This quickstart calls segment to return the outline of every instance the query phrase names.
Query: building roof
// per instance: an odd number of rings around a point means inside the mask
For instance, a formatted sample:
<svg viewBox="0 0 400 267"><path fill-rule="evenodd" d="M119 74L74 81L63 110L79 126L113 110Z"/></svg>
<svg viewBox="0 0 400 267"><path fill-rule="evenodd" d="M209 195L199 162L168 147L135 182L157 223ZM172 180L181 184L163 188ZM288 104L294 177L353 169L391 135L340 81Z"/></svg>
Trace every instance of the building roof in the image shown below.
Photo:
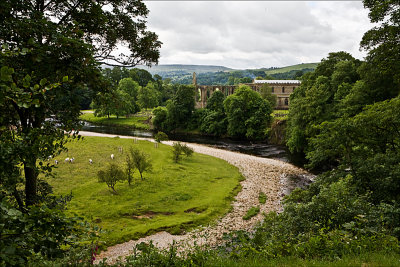
<svg viewBox="0 0 400 267"><path fill-rule="evenodd" d="M254 83L261 83L276 84L280 84L278 83L283 84L299 84L302 82L299 80L254 80Z"/></svg>

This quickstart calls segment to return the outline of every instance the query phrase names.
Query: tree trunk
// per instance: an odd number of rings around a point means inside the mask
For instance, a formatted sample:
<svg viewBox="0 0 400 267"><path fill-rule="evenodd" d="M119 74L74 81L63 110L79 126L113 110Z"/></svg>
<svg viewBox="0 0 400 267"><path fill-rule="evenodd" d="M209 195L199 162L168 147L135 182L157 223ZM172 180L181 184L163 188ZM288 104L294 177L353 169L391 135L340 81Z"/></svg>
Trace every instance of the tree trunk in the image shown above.
<svg viewBox="0 0 400 267"><path fill-rule="evenodd" d="M25 181L25 186L26 202L26 206L34 205L37 201L37 174L34 168L30 166L27 165L27 163L24 163Z"/></svg>
<svg viewBox="0 0 400 267"><path fill-rule="evenodd" d="M141 180L143 180L142 173L140 171Z"/></svg>

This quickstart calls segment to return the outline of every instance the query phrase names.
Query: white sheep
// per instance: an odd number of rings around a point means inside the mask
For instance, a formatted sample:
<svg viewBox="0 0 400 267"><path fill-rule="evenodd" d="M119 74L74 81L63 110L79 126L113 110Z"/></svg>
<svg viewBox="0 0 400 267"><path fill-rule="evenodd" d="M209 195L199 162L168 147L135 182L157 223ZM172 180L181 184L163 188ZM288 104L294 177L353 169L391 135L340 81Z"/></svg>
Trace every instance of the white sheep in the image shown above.
<svg viewBox="0 0 400 267"><path fill-rule="evenodd" d="M58 160L56 160L53 162L57 165L58 164Z"/></svg>
<svg viewBox="0 0 400 267"><path fill-rule="evenodd" d="M89 163L92 164L93 163L92 159L89 159Z"/></svg>
<svg viewBox="0 0 400 267"><path fill-rule="evenodd" d="M49 155L47 160L50 161L48 160L52 159L52 158L51 154L50 157Z"/></svg>
<svg viewBox="0 0 400 267"><path fill-rule="evenodd" d="M73 156L70 160L70 163L73 163L75 159L74 158Z"/></svg>
<svg viewBox="0 0 400 267"><path fill-rule="evenodd" d="M70 158L68 156L65 160L65 163L69 163L70 162Z"/></svg>
<svg viewBox="0 0 400 267"><path fill-rule="evenodd" d="M114 154L110 154L112 155L110 156L113 161L114 159Z"/></svg>

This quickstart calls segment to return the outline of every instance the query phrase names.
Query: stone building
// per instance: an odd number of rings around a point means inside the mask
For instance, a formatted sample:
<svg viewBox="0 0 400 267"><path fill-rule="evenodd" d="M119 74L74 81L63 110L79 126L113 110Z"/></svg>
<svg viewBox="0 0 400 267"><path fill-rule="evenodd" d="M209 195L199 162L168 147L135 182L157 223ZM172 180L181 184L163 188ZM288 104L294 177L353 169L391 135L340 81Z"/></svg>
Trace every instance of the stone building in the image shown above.
<svg viewBox="0 0 400 267"><path fill-rule="evenodd" d="M298 80L254 80L253 83L246 84L255 91L260 92L261 87L265 84L268 84L271 88L273 94L277 95L277 104L275 109L289 109L289 97L292 92L302 83ZM234 93L238 85L197 85L196 76L194 72L193 77L193 84L196 89L196 108L203 108L207 105L207 100L214 92L218 90L225 94L226 97Z"/></svg>
<svg viewBox="0 0 400 267"><path fill-rule="evenodd" d="M276 109L288 109L289 107L289 99L290 95L294 90L296 88L301 85L301 81L299 80L254 80L252 84L246 84L248 85L254 90L258 91L259 92L261 87L263 84L267 84L271 87L272 91L273 94L277 95L277 102Z"/></svg>

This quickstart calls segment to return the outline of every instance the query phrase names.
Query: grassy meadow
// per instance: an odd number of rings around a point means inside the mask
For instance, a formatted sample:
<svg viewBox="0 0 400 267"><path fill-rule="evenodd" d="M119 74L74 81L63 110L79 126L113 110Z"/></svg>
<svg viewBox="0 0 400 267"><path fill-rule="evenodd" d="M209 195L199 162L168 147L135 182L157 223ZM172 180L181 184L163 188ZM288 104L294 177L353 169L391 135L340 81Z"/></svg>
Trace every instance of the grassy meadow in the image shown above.
<svg viewBox="0 0 400 267"><path fill-rule="evenodd" d="M120 126L125 127L144 130L149 130L150 128L149 124L145 123L148 119L151 114L151 110L149 114L149 112L140 112L134 116L129 117L121 116L118 118L114 115L110 115L110 118L106 117L108 116L102 117L95 117L93 113L88 113L90 112L83 113L80 117L81 120L87 121L95 124L102 125Z"/></svg>
<svg viewBox="0 0 400 267"><path fill-rule="evenodd" d="M194 153L192 157L188 158L184 156L182 161L178 163L172 162L172 147L161 144L157 149L152 142L144 141L136 141L132 139L93 137L84 137L84 140L69 142L69 151L55 158L60 162L54 172L55 178L48 178L56 195L65 195L72 192L73 198L68 205L69 212L82 216L88 221L96 224L106 231L100 238L105 242L102 246L108 246L145 236L160 231L165 230L173 234L178 234L197 226L207 224L229 211L231 201L240 189L239 181L243 178L236 167L230 165L222 160L205 155ZM106 184L98 182L97 172L113 161L124 167L127 153L132 145L151 155L153 162L153 172L144 173L144 180L140 181L140 174L135 170L134 181L130 187L126 181L115 184L117 194L113 194ZM71 164L63 162L66 157L75 157L75 162ZM110 154L115 154L115 160L111 159ZM119 151L118 147L123 147L123 153ZM93 164L89 164L89 159L93 159Z"/></svg>
<svg viewBox="0 0 400 267"><path fill-rule="evenodd" d="M300 64L284 67L275 69L267 70L265 72L267 75L281 73L289 72L293 70L301 70L306 68L310 68L315 69L319 63L303 63L305 64Z"/></svg>

